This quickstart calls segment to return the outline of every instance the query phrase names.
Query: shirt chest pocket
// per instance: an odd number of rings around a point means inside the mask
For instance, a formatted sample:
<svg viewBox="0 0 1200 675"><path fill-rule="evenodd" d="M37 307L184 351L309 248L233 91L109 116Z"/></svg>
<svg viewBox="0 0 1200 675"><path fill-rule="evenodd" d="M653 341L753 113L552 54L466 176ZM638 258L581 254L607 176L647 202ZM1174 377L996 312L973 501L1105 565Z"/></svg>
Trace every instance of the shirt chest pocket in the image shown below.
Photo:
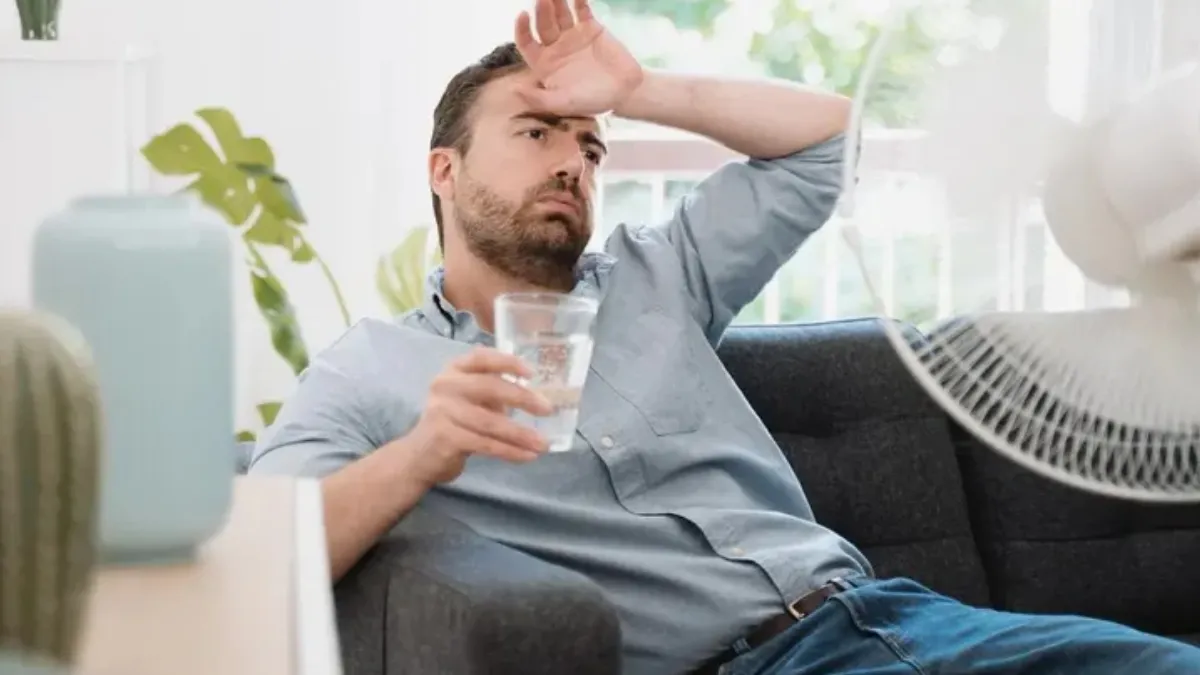
<svg viewBox="0 0 1200 675"><path fill-rule="evenodd" d="M656 310L641 314L618 335L599 335L593 370L618 394L633 406L655 434L662 436L694 432L700 428L709 396L695 354L694 340L700 335L689 319L675 319Z"/></svg>

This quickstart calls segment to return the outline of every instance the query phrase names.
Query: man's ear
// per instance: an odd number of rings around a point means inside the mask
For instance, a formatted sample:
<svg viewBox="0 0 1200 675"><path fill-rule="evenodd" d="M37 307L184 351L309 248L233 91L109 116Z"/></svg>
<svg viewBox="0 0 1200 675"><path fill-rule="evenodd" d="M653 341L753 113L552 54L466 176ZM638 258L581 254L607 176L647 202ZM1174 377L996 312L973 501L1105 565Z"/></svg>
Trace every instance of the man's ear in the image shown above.
<svg viewBox="0 0 1200 675"><path fill-rule="evenodd" d="M456 167L460 155L456 150L448 148L435 148L429 153L428 166L430 189L443 200L453 200L455 180L457 173Z"/></svg>

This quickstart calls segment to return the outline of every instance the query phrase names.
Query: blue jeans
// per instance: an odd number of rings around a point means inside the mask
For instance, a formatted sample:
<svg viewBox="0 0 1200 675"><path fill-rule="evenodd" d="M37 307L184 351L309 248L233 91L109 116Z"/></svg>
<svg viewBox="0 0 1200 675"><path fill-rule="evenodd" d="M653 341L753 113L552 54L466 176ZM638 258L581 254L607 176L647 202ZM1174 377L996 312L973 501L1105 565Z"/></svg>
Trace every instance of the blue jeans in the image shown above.
<svg viewBox="0 0 1200 675"><path fill-rule="evenodd" d="M1200 673L1200 648L1144 633L1113 623L1072 616L1025 615L970 607L933 592L908 579L851 581L852 587L828 601L816 611L770 641L733 659L720 670L721 675L1122 675L1194 675Z"/></svg>

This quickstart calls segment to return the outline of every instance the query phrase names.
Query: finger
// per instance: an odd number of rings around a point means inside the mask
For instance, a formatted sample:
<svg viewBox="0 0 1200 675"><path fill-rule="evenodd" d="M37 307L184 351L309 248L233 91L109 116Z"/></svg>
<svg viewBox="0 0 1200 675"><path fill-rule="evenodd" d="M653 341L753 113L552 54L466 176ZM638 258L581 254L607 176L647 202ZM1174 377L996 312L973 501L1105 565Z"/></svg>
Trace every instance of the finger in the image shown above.
<svg viewBox="0 0 1200 675"><path fill-rule="evenodd" d="M575 0L574 3L575 12L578 23L583 23L594 20L594 15L588 0Z"/></svg>
<svg viewBox="0 0 1200 675"><path fill-rule="evenodd" d="M545 396L532 389L490 374L463 374L456 384L456 391L462 396L478 405L500 410L519 409L538 416L550 415L555 408Z"/></svg>
<svg viewBox="0 0 1200 675"><path fill-rule="evenodd" d="M567 31L574 27L575 21L566 0L553 0L555 18L558 28L563 32Z"/></svg>
<svg viewBox="0 0 1200 675"><path fill-rule="evenodd" d="M461 428L466 429L478 436L524 452L542 453L548 450L548 441L537 431L525 425L520 424L503 414L463 406L454 412L454 422Z"/></svg>
<svg viewBox="0 0 1200 675"><path fill-rule="evenodd" d="M543 46L550 45L558 39L561 33L558 24L554 7L554 0L537 0L535 7L535 20L538 36Z"/></svg>
<svg viewBox="0 0 1200 675"><path fill-rule="evenodd" d="M535 62L540 54L542 48L534 36L532 28L532 20L528 12L523 11L517 16L514 34L514 43L527 64Z"/></svg>
<svg viewBox="0 0 1200 675"><path fill-rule="evenodd" d="M478 347L452 362L451 368L460 372L475 373L486 373L502 375L511 375L523 378L529 378L533 374L529 366L520 357L487 347Z"/></svg>
<svg viewBox="0 0 1200 675"><path fill-rule="evenodd" d="M468 428L458 426L451 440L456 446L466 449L472 453L486 455L514 462L526 463L538 458L541 453L529 450L523 447L507 443L501 440L478 433Z"/></svg>

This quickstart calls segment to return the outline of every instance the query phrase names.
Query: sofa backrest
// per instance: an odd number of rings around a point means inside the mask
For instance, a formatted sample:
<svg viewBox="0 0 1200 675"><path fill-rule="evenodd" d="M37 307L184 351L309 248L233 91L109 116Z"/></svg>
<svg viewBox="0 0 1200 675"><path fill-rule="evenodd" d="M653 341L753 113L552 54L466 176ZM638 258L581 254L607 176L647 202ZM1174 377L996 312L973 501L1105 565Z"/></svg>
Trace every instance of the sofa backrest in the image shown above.
<svg viewBox="0 0 1200 675"><path fill-rule="evenodd" d="M995 604L1002 609L1041 613L1074 613L1112 620L1159 634L1200 638L1200 574L1195 569L1200 560L1200 504L1164 506L1106 497L1070 487L1021 467L955 425L953 431L981 554L990 578ZM1041 320L1054 321L1066 318L1047 313Z"/></svg>
<svg viewBox="0 0 1200 675"><path fill-rule="evenodd" d="M982 561L975 544L948 419L909 376L893 350L878 319L817 324L733 327L717 350L729 372L776 439L799 478L819 521L849 539L872 560L877 576L906 576L970 604L987 605L990 599Z"/></svg>
<svg viewBox="0 0 1200 675"><path fill-rule="evenodd" d="M952 422L919 386L898 359L878 319L802 325L733 327L718 350L731 375L774 435L800 479L819 520L861 547L874 563L878 576L904 575L968 603L1028 612L1081 614L1118 621L1162 635L1200 635L1200 506L1156 506L1096 496L1043 478L1007 460Z"/></svg>

